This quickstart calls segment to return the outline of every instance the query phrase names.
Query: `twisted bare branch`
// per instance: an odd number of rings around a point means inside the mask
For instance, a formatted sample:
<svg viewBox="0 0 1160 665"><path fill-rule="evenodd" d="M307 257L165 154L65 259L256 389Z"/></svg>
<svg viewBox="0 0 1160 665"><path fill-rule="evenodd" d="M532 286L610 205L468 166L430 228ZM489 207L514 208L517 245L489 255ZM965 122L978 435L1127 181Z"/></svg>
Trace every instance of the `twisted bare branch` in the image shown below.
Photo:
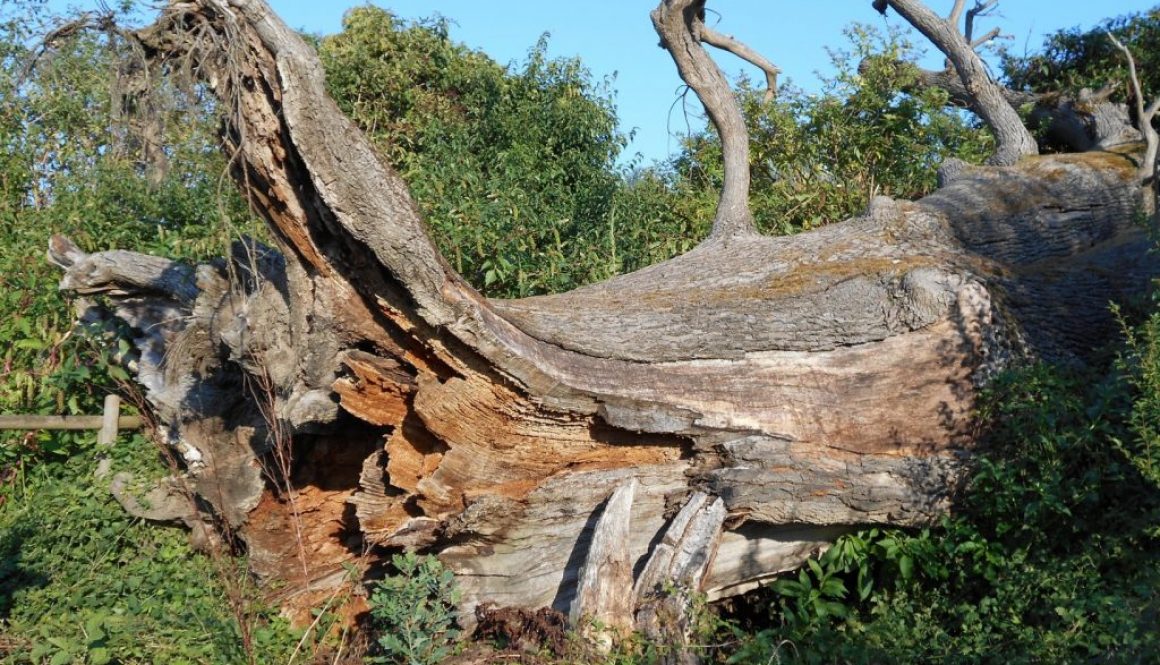
<svg viewBox="0 0 1160 665"><path fill-rule="evenodd" d="M748 193L750 181L748 138L743 116L726 78L701 45L702 40L708 41L704 21L704 0L663 0L651 14L654 26L661 39L661 44L672 56L682 78L698 96L721 139L724 165L724 183L713 223L711 238L716 238L756 233L753 217L748 204Z"/></svg>
<svg viewBox="0 0 1160 665"><path fill-rule="evenodd" d="M1105 31L1113 45L1124 54L1128 62L1130 83L1135 101L1137 121L1137 128L1144 137L1145 145L1145 154L1140 164L1138 172L1140 178L1146 182L1152 181L1155 175L1157 155L1160 144L1160 139L1152 123L1155 116L1160 106L1160 97L1157 97L1145 108L1143 94L1134 58L1130 50L1109 31Z"/></svg>
<svg viewBox="0 0 1160 665"><path fill-rule="evenodd" d="M777 83L777 78L780 72L779 68L755 50L731 36L719 33L704 25L701 32L701 38L703 42L730 53L748 62L762 70L766 79L767 88L764 101L768 103L776 95Z"/></svg>

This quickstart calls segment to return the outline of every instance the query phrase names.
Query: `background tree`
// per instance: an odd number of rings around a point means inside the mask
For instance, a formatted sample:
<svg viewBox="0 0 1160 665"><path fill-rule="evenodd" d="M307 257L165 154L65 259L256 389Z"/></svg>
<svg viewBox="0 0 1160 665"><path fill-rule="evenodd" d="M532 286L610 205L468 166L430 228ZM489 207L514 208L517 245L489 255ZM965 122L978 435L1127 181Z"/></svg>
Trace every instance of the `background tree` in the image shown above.
<svg viewBox="0 0 1160 665"><path fill-rule="evenodd" d="M229 404L257 403L258 410L264 413L251 413L253 420L243 421L259 431L251 442L260 459L271 450L267 437L274 435L279 426L295 431L292 451L297 464L294 467L294 477L289 488L276 484L282 482L274 479L275 492L263 499L262 505L249 516L249 523L243 526L235 525L249 544L259 570L268 571L279 565L285 570L295 569L301 547L278 550L274 540L254 540L252 536L264 529L270 531L274 539L280 539L283 543L293 539L286 539L285 534L294 529L286 503L301 502L299 506L316 512L317 525L325 525L329 513L319 507L336 504L339 508L344 497L349 496L349 488L356 479L362 482L361 499L353 500L360 510L358 527L367 532L369 541L389 542L390 537L404 543L405 539L414 539L411 542L430 542L425 539L447 535L429 530L431 523L423 518L438 514L441 509L437 504L439 499L433 494L430 465L442 466L448 457L454 458L454 449L470 443L457 434L439 433L434 439L426 438L431 432L424 433L424 428L430 428L433 416L422 411L430 407L432 402L426 402L426 407L418 404L418 400L439 399L440 391L432 383L413 382L406 376L411 370L404 370L401 374L367 356L347 355L348 367L359 378L350 385L341 384L340 393L343 395L344 407L374 421L376 418L395 418L387 412L397 406L388 395L373 395L372 385L384 388L387 394L394 390L403 396L402 406L413 410L401 423L394 425L379 423L378 428L367 428L365 434L348 419L338 423L346 431L341 439L328 434L325 418L319 418L316 411L315 421L294 419L295 393L300 399L303 395L302 386L275 382L273 385L267 384L266 394L250 392L241 396L241 400ZM977 135L956 121L956 115L939 113L930 102L942 99L937 92L930 92L927 100L916 102L904 95L893 92L894 81L904 86L906 79L897 70L883 68L882 71L859 79L859 83L871 82L864 89L861 87L856 91L864 96L851 102L839 102L831 98L822 98L816 105L787 93L788 103L780 108L781 100L770 105L753 97L743 98L742 107L750 113L750 124L762 117L756 111L760 105L774 110L768 111L770 117L780 114L780 120L768 121L770 126L780 125L783 134L764 134L770 143L780 140L785 136L783 145L793 147L797 140L802 157L783 161L784 169L778 168L777 173L789 172L789 177L778 175L773 177L773 170L766 171L767 180L763 183L760 160L754 160L757 179L755 181L755 192L760 192L768 186L768 194L763 198L760 194L754 197L753 211L760 222L763 206L776 209L776 206L792 211L791 219L781 228L794 229L800 224L802 227L818 225L830 211L844 211L857 208L860 200L868 201L875 192L917 194L928 191L933 184L932 170L923 172L914 167L915 164L933 164L943 148L924 149L923 155L931 155L907 164L898 157L907 149L905 138L899 132L881 132L872 135L885 139L882 144L866 139L866 133L856 129L858 127L869 127L874 129L904 127L912 131L928 131L937 144L968 148L959 155L970 159L982 158L985 142L975 138ZM533 264L524 269L522 280L518 271L515 283L497 281L497 277L493 277L491 286L499 293L525 293L569 284L569 279L582 281L600 276L601 269L611 272L620 268L637 268L652 261L665 258L689 248L708 232L709 213L714 203L709 188L714 182L710 177L697 182L699 176L711 173L714 168L713 141L699 138L693 145L697 147L679 161L675 169L640 172L623 185L618 184L615 177L592 172L591 183L607 182L609 177L614 186L607 195L607 215L592 227L594 231L586 237L596 241L583 250L579 237L561 236L561 240L554 245L575 250L576 266L596 266L571 269L566 273L560 269L559 256L567 255L564 249L555 253L548 252L548 271L539 271ZM444 90L432 82L445 80L437 70L423 69L422 64L430 53L445 59L451 71L456 68L455 59L461 55L465 62L473 59L459 48L450 45L437 26L424 32L421 28L402 26L384 14L368 10L358 20L366 20L375 30L364 30L359 38L370 42L370 46L349 43L345 47L341 39L323 43L323 54L332 46L342 57L354 56L355 63L364 48L381 47L377 42L388 42L388 47L381 51L397 54L397 61L410 67L405 49L389 52L392 43L417 44L417 49L424 56L416 59L416 76L427 84L426 89ZM382 143L378 144L378 153L404 169L411 169L412 186L421 190L424 170L440 168L440 162L432 160L423 169L413 165L424 163L423 150L440 151L431 141L423 142L425 127L434 132L440 126L454 136L459 123L464 122L464 115L470 120L474 117L470 113L462 113L453 103L446 104L442 94L433 95L433 98L423 98L416 103L403 90L405 85L388 92L384 97L399 100L400 108L405 109L404 116L411 118L414 125L403 124L390 130L398 132L397 137L414 137L415 156L393 152ZM228 334L222 339L235 358L220 364L211 357L202 357L209 361L209 366L230 380L245 381L247 376L263 378L263 366L268 370L273 365L267 351L278 346L267 344L271 338L262 338L261 334L242 340L242 346L238 347L238 339ZM524 110L530 112L533 107L544 107L524 101L525 99L542 99L545 90L562 95L566 101L572 92L568 86L556 87L550 81L555 79L547 77L549 84L537 89L536 84L514 89L523 91L510 95L514 100L509 107L501 104L489 107L488 104L497 104L488 94L479 93L483 106L494 110L494 116L480 113L480 117L491 118L499 127L496 132L498 143L511 146L511 150L516 152L526 151L528 155L539 155L542 159L554 158L555 154L536 153L543 145L522 145L517 142L520 137L509 131L505 135L500 110L521 117L521 105L528 104ZM871 159L885 169L888 175L872 181L869 169L860 168L858 160L831 154L824 169L809 171L803 165L818 156L808 149L796 133L790 131L795 125L794 120L806 118L809 126L822 135L856 146L858 153ZM473 169L464 169L455 173L466 180L475 177L477 182L507 182L501 178L514 177L514 165L511 172L497 176L484 166L503 162L501 156L487 152L490 148L488 145L474 144L466 137L462 146L453 146L459 152L448 152L447 156L473 165ZM894 273L874 267L873 260L881 260L883 263L894 260L891 257L875 255L872 241L869 246L858 239L852 239L851 256L871 259L870 263L853 263L844 273L828 274L825 267L810 273L825 282L834 277L834 285L857 283L859 271L869 270L871 274L887 280L904 273ZM469 500L476 513L466 512L448 523L436 525L439 530L448 526L461 530L452 538L479 539L484 532L478 531L488 518L479 512L489 508L489 500L504 497L504 489L497 491L494 487L483 487L471 495ZM444 332L419 345L404 341L404 368L415 362L432 362L431 357L443 359L440 362L457 357L456 344L464 343L460 332ZM1035 338L1032 345L1037 351L1069 357L1077 349L1082 350L1089 339L1096 339L1107 329L1108 320L1096 318L1099 325L1088 332L1089 337L1035 346L1044 341L1036 336L1050 330L1050 323L1019 320L1031 330L1031 336ZM626 428L623 424L631 415L626 409L618 412L613 409L615 403L599 416L605 423L613 424L608 431L598 420L589 434L602 444L622 444L615 436L630 436L616 432ZM232 287L240 290L231 302L243 302L252 315L262 309L263 303L277 303L277 297L268 290L261 288L261 284L243 280ZM598 132L588 136L589 142L577 137L577 151L563 153L565 161L574 157L576 154L605 155L605 149L615 145L615 141ZM629 460L623 457L614 461L612 457L604 458L598 448L589 448L580 461L569 461L565 453L563 461L570 470L598 469L602 465L614 465ZM372 131L381 131L375 128L391 124L385 114L376 115L377 109L363 108L364 116L359 118L357 86L350 86L353 101L350 108L363 127ZM310 545L312 553L337 553L342 559L343 551L333 549L332 538L335 535L307 524L306 542ZM665 448L663 435L635 436L636 445L631 448L619 448L621 455L630 450L644 456ZM895 213L886 201L877 200L869 218L862 221L859 232L864 235L867 228L873 228L874 219L890 219ZM327 554L308 562L312 568L306 576L323 575L333 583L335 579ZM601 100L575 103L581 117L597 119L594 126L601 126ZM90 264L91 259L66 247L58 246L58 257L73 263L73 275L77 274L76 267ZM1002 279L988 280L988 287L1000 289L1015 288L1015 310L1019 310L1019 299L1036 293L1035 289L1020 292L1016 284ZM546 195L544 192L560 191L561 182L547 177L542 189L526 186L527 196ZM373 452L373 444L384 433L394 432L398 436L392 436L393 444L389 442L386 457ZM1113 164L1074 162L1077 168L1091 168L1098 173L1100 169L1110 169L1114 174L1107 176L1117 183L1118 173ZM818 200L794 200L793 196L809 196L804 184L813 178L813 184L823 189ZM749 527L738 531L744 536L742 542L760 542L760 529L752 521ZM399 530L397 520L392 527L391 521L401 517L390 513L374 513L384 507L401 507L407 529ZM714 458L708 451L702 431L691 438L701 441L699 452L688 453L698 457L702 462ZM459 191L477 198L465 198L465 201L477 201L481 192L485 200L492 192L490 187L465 188ZM820 244L832 248L852 237L836 232L824 237ZM254 255L243 252L234 256L240 273L244 274L247 265L254 266ZM1126 280L1142 280L1141 276L1148 271L1142 267L1142 272L1133 272L1135 267L1126 268L1118 263L1116 268ZM266 272L266 276L278 284L278 261L272 259L259 267ZM429 210L446 209L445 200L433 195L430 200L420 198L421 204ZM384 348L393 348L382 337L369 345L362 345L359 350L382 353ZM503 551L505 542L511 542L511 531L493 532L492 535L483 537L484 541L494 537ZM600 311L576 305L585 301L559 301L586 315L596 314L598 324ZM629 429L652 429L657 427L671 427L671 423L633 421L636 424ZM450 385L462 396L470 394L467 384L460 383L461 378L450 378ZM534 243L533 245L512 245L515 256L520 257L520 252L530 252L524 255L530 261L533 255L527 248L546 246ZM496 216L497 230L492 238L507 238L508 228L520 228L500 225L506 221ZM212 290L204 290L215 283L211 273L205 277L211 281L202 283L201 299L211 296L205 303L212 303ZM339 251L324 234L312 236L322 244L325 252ZM428 324L419 323L419 333L405 331L398 340L407 340L411 336L425 337ZM463 230L459 226L447 229L448 239L443 239L444 247L454 247L454 234ZM1072 243L1072 237L1068 234L1077 229L1083 231L1083 219L1063 232L1064 244ZM389 308L398 308L398 312L408 312L411 306L405 299L391 301ZM458 100L464 86L446 85L447 97ZM299 595L292 603L298 603L300 607L313 602L319 596ZM902 247L907 247L908 239L895 236L898 230L891 227L890 243L900 243ZM254 197L255 192L250 192L252 202L267 214L271 211L260 197ZM484 282L487 281L487 269L480 264L473 277ZM325 344L316 344L317 354L324 362L330 350ZM331 72L327 77L333 87L342 81L341 71ZM655 499L655 488L642 490L644 504ZM538 236L539 224L524 229L534 237L548 238L547 231ZM544 168L544 163L533 163L531 160L515 160L514 164ZM319 377L309 377L309 364L300 367L297 381L304 370L308 381L319 381ZM541 426L551 428L558 424L558 414L541 423ZM793 545L799 548L791 557L800 560L801 542L809 546L816 541L800 541ZM754 461L745 457L746 453L735 446L727 448L747 462ZM1102 260L1120 260L1122 255L1095 256L1096 265ZM302 259L291 252L291 272L288 278L293 281L301 278L293 276L293 263ZM498 412L508 414L516 422L527 416L525 415L512 416L507 407L498 407ZM1035 172L1026 175L1021 186L1037 182ZM376 476L376 465L386 463L389 473ZM763 154L767 167L769 159L777 159L772 149L767 148ZM577 505L577 497L585 495L580 490L569 496L569 505ZM475 404L485 410L497 408L494 404L486 400ZM881 461L872 455L863 457L863 464L877 464ZM567 233L585 234L584 229L578 226L567 227ZM491 80L496 89L504 90L507 84L504 80ZM727 257L726 253L710 256L706 265ZM349 22L347 33L356 33L357 21L354 18ZM583 83L583 77L575 73L562 78ZM280 227L276 234L293 233L294 226ZM1094 300L1102 297L1099 289L1107 287L1104 284L1095 285ZM185 439L198 445L206 439L199 438L200 434ZM229 506L217 506L222 517L230 514ZM426 372L432 370L439 377L441 369L420 370L419 375L431 378ZM761 140L754 141L752 150L756 153L762 150ZM841 177L828 175L828 173L837 173L854 181L847 186ZM690 231L676 238L667 234L674 230ZM450 401L457 394L450 390L440 393ZM681 418L679 411L674 414L661 413L661 418ZM477 60L480 72L495 71ZM590 479L599 477L598 474L579 474L576 478ZM1063 290L1074 289L1074 283L1064 279ZM326 305L317 305L314 314L326 313ZM382 491L384 501L376 505L376 491ZM430 186L433 193L439 194L439 185L433 180ZM474 156L473 150L492 157L486 160ZM400 483L412 483L409 475L413 473L414 487L400 486ZM558 530L566 533L572 528L568 522ZM736 512L737 501L747 500L734 495L732 501ZM841 306L830 302L831 311L841 311ZM280 323L267 326L268 331L276 332ZM329 293L325 285L314 292L319 294ZM321 473L317 470L324 467L334 470L334 473ZM710 299L702 302L710 309L716 306ZM480 464L491 458L476 457L474 463ZM521 209L520 215L533 215L530 209ZM649 508L638 504L636 510L643 510L647 516ZM1059 280L1061 273L1053 273L1050 280ZM964 186L950 191L962 195ZM491 506L495 510L507 510L504 505ZM907 271L913 268L909 263L898 271ZM1094 287L1089 281L1082 285L1086 290ZM263 329L261 323L246 335ZM470 422L474 416L462 416L463 422ZM533 405L521 407L535 410L543 407ZM373 70L366 61L362 63L365 70ZM1090 268L1091 264L1080 263L1080 269ZM583 548L583 535L575 547ZM392 293L390 288L379 292L379 295ZM534 181L538 175L536 172L527 174ZM1124 229L1113 224L1113 229L1121 233ZM185 330L199 330L196 323ZM986 183L985 176L978 175L980 183ZM512 395L505 393L502 399L513 399ZM553 117L572 117L547 114L550 121ZM324 385L309 386L310 389L321 389ZM954 200L955 205L964 205L962 200ZM631 282L623 282L620 287L631 286ZM503 316L515 316L512 309ZM420 312L418 320L430 314ZM705 260L704 248L700 249L702 260ZM100 284L99 289L109 286L108 282ZM1102 302L1093 306L1093 311L1102 306ZM1116 236L1118 241L1132 236ZM118 305L124 315L124 302ZM472 525L471 519L484 519ZM1054 191L1048 191L1045 195L1056 196ZM372 290L376 279L369 279ZM698 483L712 476L701 476ZM635 223L640 218L650 223ZM142 176L147 174L147 169L140 169ZM608 309L611 314L624 311ZM528 325L526 316L520 325ZM383 381L383 372L391 378ZM302 293L302 290L295 288L292 293ZM487 75L481 74L480 79L488 80ZM272 567L269 557L276 557ZM1025 271L1024 268L1016 268L1014 272ZM819 509L823 511L832 509L824 506ZM540 217L541 221L550 221L547 217ZM483 132L483 125L474 125ZM601 168L608 168L608 159ZM985 187L997 186L994 181ZM298 405L305 403L301 399L296 400ZM247 133L251 138L260 134ZM424 306L437 302L429 300ZM327 378L324 371L320 376L323 379ZM440 381L448 381L446 376L440 378ZM714 446L724 446L723 443L714 443ZM885 112L879 104L886 104ZM227 151L227 155L235 154L232 150ZM478 399L478 394L467 401ZM576 162L570 162L582 171ZM317 227L311 233L320 233ZM202 489L213 486L203 484ZM138 180L146 183L147 177ZM229 516L224 520L233 523ZM584 521L586 513L579 516ZM302 242L300 235L295 242ZM451 554L449 561L456 561ZM454 371L466 371L461 367ZM505 455L517 455L509 451ZM544 505L550 507L550 499ZM301 531L297 537L301 543ZM1063 166L1064 172L1071 167ZM504 437L496 438L503 443ZM761 248L769 246L758 243ZM697 291L686 290L696 295ZM424 345L433 343L433 348ZM366 401L358 402L369 395ZM728 309L715 310L720 313ZM548 414L559 412L548 410ZM524 403L516 400L515 405ZM552 168L545 168L551 174ZM1082 197L1082 191L1075 195ZM787 288L793 285L785 282ZM345 450L342 455L336 451ZM593 488L585 487L584 492ZM333 330L341 330L341 325ZM453 422L453 420L443 420L443 422ZM219 385L229 386L228 382ZM417 467L410 467L411 464L417 464ZM555 106L549 105L554 112ZM537 445L543 445L543 439Z"/></svg>

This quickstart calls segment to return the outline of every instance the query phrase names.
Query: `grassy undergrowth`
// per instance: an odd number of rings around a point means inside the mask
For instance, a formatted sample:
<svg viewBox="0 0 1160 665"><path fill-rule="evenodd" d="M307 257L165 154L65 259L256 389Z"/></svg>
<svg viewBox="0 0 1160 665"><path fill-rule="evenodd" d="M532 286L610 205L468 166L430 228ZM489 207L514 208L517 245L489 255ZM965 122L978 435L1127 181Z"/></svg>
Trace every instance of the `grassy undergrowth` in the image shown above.
<svg viewBox="0 0 1160 665"><path fill-rule="evenodd" d="M84 447L59 463L34 465L14 476L0 491L0 661L8 663L191 663L286 663L299 638L272 609L262 604L242 561L224 554L209 556L192 552L184 529L158 527L129 516L111 497L104 482L94 478L97 462L94 447ZM137 435L122 438L112 452L115 468L134 471L141 478L160 477L165 471L152 444Z"/></svg>

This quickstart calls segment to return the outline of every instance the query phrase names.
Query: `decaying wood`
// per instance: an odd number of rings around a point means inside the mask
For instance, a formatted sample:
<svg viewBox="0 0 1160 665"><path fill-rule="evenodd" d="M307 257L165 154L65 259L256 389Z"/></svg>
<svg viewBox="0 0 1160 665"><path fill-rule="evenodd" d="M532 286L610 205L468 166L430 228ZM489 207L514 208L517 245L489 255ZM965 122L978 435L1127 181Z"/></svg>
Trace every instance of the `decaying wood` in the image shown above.
<svg viewBox="0 0 1160 665"><path fill-rule="evenodd" d="M635 583L634 593L638 605L651 595L663 593L667 584L694 589L700 589L704 576L713 560L727 513L724 502L699 491L694 491L677 514L666 527L661 538L651 551Z"/></svg>
<svg viewBox="0 0 1160 665"><path fill-rule="evenodd" d="M635 627L651 642L668 648L661 658L662 663L700 663L697 652L689 648L694 619L689 594L702 588L705 576L716 556L727 513L723 500L695 490L666 528L645 562L634 587Z"/></svg>
<svg viewBox="0 0 1160 665"><path fill-rule="evenodd" d="M628 635L633 628L634 595L625 591L633 586L633 562L629 554L632 507L639 482L634 478L630 478L616 488L603 507L595 527L576 586L576 596L572 604L569 618L573 625L585 628L590 621L592 630L599 631L610 643L613 637Z"/></svg>
<svg viewBox="0 0 1160 665"><path fill-rule="evenodd" d="M875 198L862 216L796 236L773 238L751 234L745 188L727 184L713 237L681 257L569 293L510 301L483 298L440 258L403 183L327 96L316 54L260 0L198 0L173 3L137 37L158 62L187 56L229 110L225 134L237 181L277 238L278 250L242 242L222 261L194 267L129 252L84 253L62 238L49 248L87 321L118 319L128 325L137 354L127 360L156 412L161 437L178 451L204 523L228 528L245 542L256 573L281 582L280 601L299 612L341 579L342 565L372 548L408 547L432 550L457 574L467 617L480 602L584 613L587 601L576 601L584 564L615 550L617 579L644 596L666 577L716 598L739 592L797 564L837 535L860 524L926 525L946 512L978 431L972 409L981 384L1018 357L1078 362L1116 330L1106 303L1141 293L1159 269L1146 232L1135 223L1140 191L1135 148L1015 159L1027 149L1018 137L1003 146L1005 167L967 167L948 186L917 202ZM696 37L703 3L672 0L658 6L653 19L684 76L702 97L725 141L733 96ZM748 182L744 158L730 172ZM891 2L921 19L912 2ZM967 73L961 80L970 92L979 82Z"/></svg>

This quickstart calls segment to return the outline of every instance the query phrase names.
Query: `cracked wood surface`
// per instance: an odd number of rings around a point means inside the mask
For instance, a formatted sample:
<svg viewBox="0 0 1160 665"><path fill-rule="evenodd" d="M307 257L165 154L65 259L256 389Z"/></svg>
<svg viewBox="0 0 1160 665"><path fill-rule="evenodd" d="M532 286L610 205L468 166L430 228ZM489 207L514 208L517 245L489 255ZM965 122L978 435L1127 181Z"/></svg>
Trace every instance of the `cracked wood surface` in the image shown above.
<svg viewBox="0 0 1160 665"><path fill-rule="evenodd" d="M198 55L222 98L239 105L231 119L238 180L277 235L281 253L241 244L228 260L233 269L176 266L129 252L87 254L62 246L63 287L86 295L85 316L117 316L130 323L140 355L136 371L161 419L163 437L182 452L195 493L245 539L260 574L292 582L280 596L298 610L335 578L336 567L374 545L432 548L458 575L467 609L481 602L570 610L599 505L623 482L636 481L625 550L637 575L692 491L717 495L727 516L701 587L714 598L737 592L795 564L851 524L926 524L945 511L963 453L975 440L972 406L980 383L1020 354L1079 359L1115 327L1105 303L1143 290L1158 266L1132 216L1140 194L1130 153L1027 157L1012 167L966 169L947 187L917 202L874 199L863 216L791 238L717 237L681 257L571 293L512 301L488 301L465 283L435 251L404 185L325 95L320 65L308 47L258 0L174 3L141 40ZM290 445L297 461L291 493L278 492L264 464L275 445ZM197 25L230 38L230 58L189 37ZM306 549L292 547L295 514L306 520ZM199 399L215 410L189 410Z"/></svg>

